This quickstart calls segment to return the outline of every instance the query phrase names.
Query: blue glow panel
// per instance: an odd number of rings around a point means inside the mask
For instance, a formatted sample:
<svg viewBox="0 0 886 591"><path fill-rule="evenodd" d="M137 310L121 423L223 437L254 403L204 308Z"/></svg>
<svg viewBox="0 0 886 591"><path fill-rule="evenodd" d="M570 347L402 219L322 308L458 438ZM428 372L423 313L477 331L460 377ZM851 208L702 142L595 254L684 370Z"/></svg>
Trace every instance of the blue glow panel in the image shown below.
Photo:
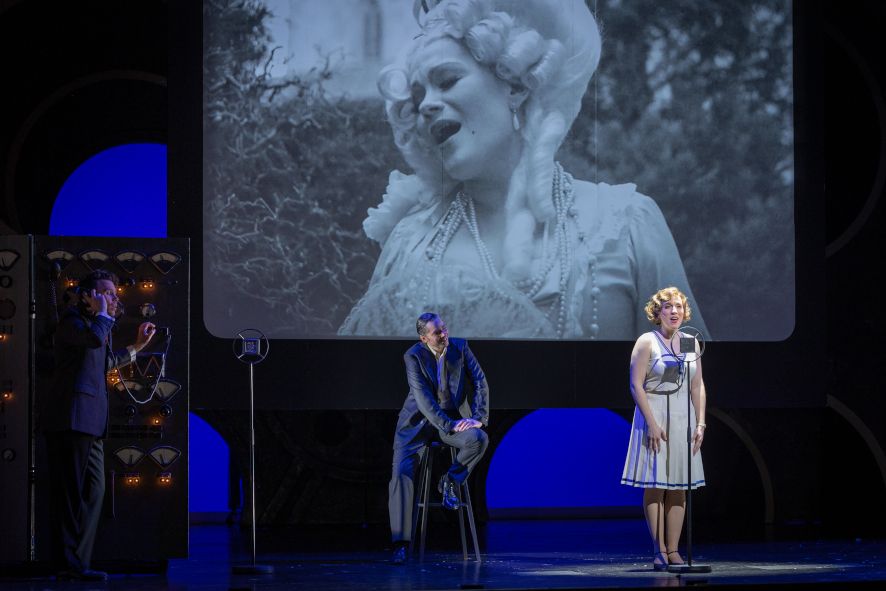
<svg viewBox="0 0 886 591"><path fill-rule="evenodd" d="M201 418L193 413L189 413L189 449L191 461L189 465L189 511L203 513L220 513L229 511L228 503L229 495L229 450L227 444L217 431Z"/></svg>
<svg viewBox="0 0 886 591"><path fill-rule="evenodd" d="M490 510L522 508L640 507L642 491L620 484L631 425L617 414L605 409L587 408L582 409L539 409L524 417L508 431L492 457L486 483L487 506Z"/></svg>
<svg viewBox="0 0 886 591"><path fill-rule="evenodd" d="M120 145L103 151L89 158L68 177L56 198L51 215L49 229L50 235L111 237L137 237L162 238L167 236L167 149L165 144L144 143Z"/></svg>

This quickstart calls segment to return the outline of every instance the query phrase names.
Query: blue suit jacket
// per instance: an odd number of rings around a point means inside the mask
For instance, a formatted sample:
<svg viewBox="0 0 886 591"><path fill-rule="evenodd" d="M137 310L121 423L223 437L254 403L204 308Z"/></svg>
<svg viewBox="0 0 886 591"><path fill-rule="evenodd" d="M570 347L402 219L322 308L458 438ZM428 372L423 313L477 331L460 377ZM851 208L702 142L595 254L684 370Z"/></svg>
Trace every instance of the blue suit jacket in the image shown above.
<svg viewBox="0 0 886 591"><path fill-rule="evenodd" d="M72 430L100 437L106 436L108 421L108 400L106 374L110 369L123 366L131 362L128 350L124 349L115 353L111 350L109 337L114 321L107 317L82 315L76 308L68 308L61 318L55 336L55 366L53 382L47 397L43 402L39 424L44 431Z"/></svg>
<svg viewBox="0 0 886 591"><path fill-rule="evenodd" d="M419 342L412 346L404 355L409 392L399 415L397 427L397 441L405 442L411 440L428 422L443 433L451 432L457 420L440 407L437 397L437 362L432 353L423 343ZM472 418L488 426L489 412L489 390L485 376L476 358L470 349L466 340L451 337L445 357L448 390L453 404L461 417Z"/></svg>

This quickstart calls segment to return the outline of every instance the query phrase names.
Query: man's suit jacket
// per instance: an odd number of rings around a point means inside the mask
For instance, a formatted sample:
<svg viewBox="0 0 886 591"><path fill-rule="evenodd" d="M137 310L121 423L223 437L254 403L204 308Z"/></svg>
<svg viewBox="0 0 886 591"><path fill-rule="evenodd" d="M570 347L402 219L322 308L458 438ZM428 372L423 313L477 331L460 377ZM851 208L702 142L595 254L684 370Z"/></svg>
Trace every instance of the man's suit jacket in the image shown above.
<svg viewBox="0 0 886 591"><path fill-rule="evenodd" d="M439 404L437 394L437 362L432 352L419 341L404 354L409 393L399 414L397 429L397 442L411 441L428 422L444 434L451 432L456 422ZM485 376L476 358L471 351L466 340L450 338L445 358L448 391L453 405L461 417L474 419L487 426L489 417L489 390Z"/></svg>
<svg viewBox="0 0 886 591"><path fill-rule="evenodd" d="M110 348L109 337L115 321L105 316L86 316L73 307L64 312L54 336L55 344L55 366L52 386L41 406L40 426L43 431L59 431L72 430L99 437L106 436L108 421L108 400L106 374L110 369L124 366L132 360L127 348L114 353Z"/></svg>

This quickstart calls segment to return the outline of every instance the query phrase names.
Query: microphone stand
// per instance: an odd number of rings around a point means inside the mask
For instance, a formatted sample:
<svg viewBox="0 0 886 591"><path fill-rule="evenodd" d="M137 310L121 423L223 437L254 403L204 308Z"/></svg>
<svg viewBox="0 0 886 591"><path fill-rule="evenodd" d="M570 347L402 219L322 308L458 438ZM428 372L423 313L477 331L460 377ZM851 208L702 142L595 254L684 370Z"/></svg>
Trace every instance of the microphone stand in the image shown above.
<svg viewBox="0 0 886 591"><path fill-rule="evenodd" d="M683 356L682 363L686 363L687 395L687 480L686 503L686 536L687 560L685 564L668 564L667 572L681 574L711 573L710 565L693 564L692 553L692 437L693 427L690 423L692 399L691 363L687 358L681 337L681 352ZM692 351L695 352L696 337L685 339L691 342ZM691 329L700 335L696 328ZM696 360L702 355L697 353Z"/></svg>
<svg viewBox="0 0 886 591"><path fill-rule="evenodd" d="M253 384L254 370L254 365L265 358L270 347L266 338L260 331L253 329L247 329L239 333L234 341L235 353L236 357L249 365L249 380L250 384L249 411L250 442L249 459L249 478L251 489L250 499L251 511L251 564L232 565L232 574L271 574L275 571L273 565L262 565L256 563L256 519L255 496L255 439L254 416L254 388ZM241 346L240 351L235 350L238 342Z"/></svg>

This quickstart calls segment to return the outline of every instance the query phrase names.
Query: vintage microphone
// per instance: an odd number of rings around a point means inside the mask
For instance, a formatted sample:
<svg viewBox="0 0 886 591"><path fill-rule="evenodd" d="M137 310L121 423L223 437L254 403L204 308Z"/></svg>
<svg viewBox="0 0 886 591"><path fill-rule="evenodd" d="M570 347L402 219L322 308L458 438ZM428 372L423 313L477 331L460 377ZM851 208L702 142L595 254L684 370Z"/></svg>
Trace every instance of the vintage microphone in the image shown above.
<svg viewBox="0 0 886 591"><path fill-rule="evenodd" d="M682 358L680 362L686 366L687 394L687 462L686 533L687 562L683 564L669 564L666 571L679 574L710 573L711 569L710 565L693 564L692 553L692 434L695 428L690 422L692 399L691 362L699 360L705 349L705 341L701 331L688 325L677 330L674 336L679 336L680 350Z"/></svg>

